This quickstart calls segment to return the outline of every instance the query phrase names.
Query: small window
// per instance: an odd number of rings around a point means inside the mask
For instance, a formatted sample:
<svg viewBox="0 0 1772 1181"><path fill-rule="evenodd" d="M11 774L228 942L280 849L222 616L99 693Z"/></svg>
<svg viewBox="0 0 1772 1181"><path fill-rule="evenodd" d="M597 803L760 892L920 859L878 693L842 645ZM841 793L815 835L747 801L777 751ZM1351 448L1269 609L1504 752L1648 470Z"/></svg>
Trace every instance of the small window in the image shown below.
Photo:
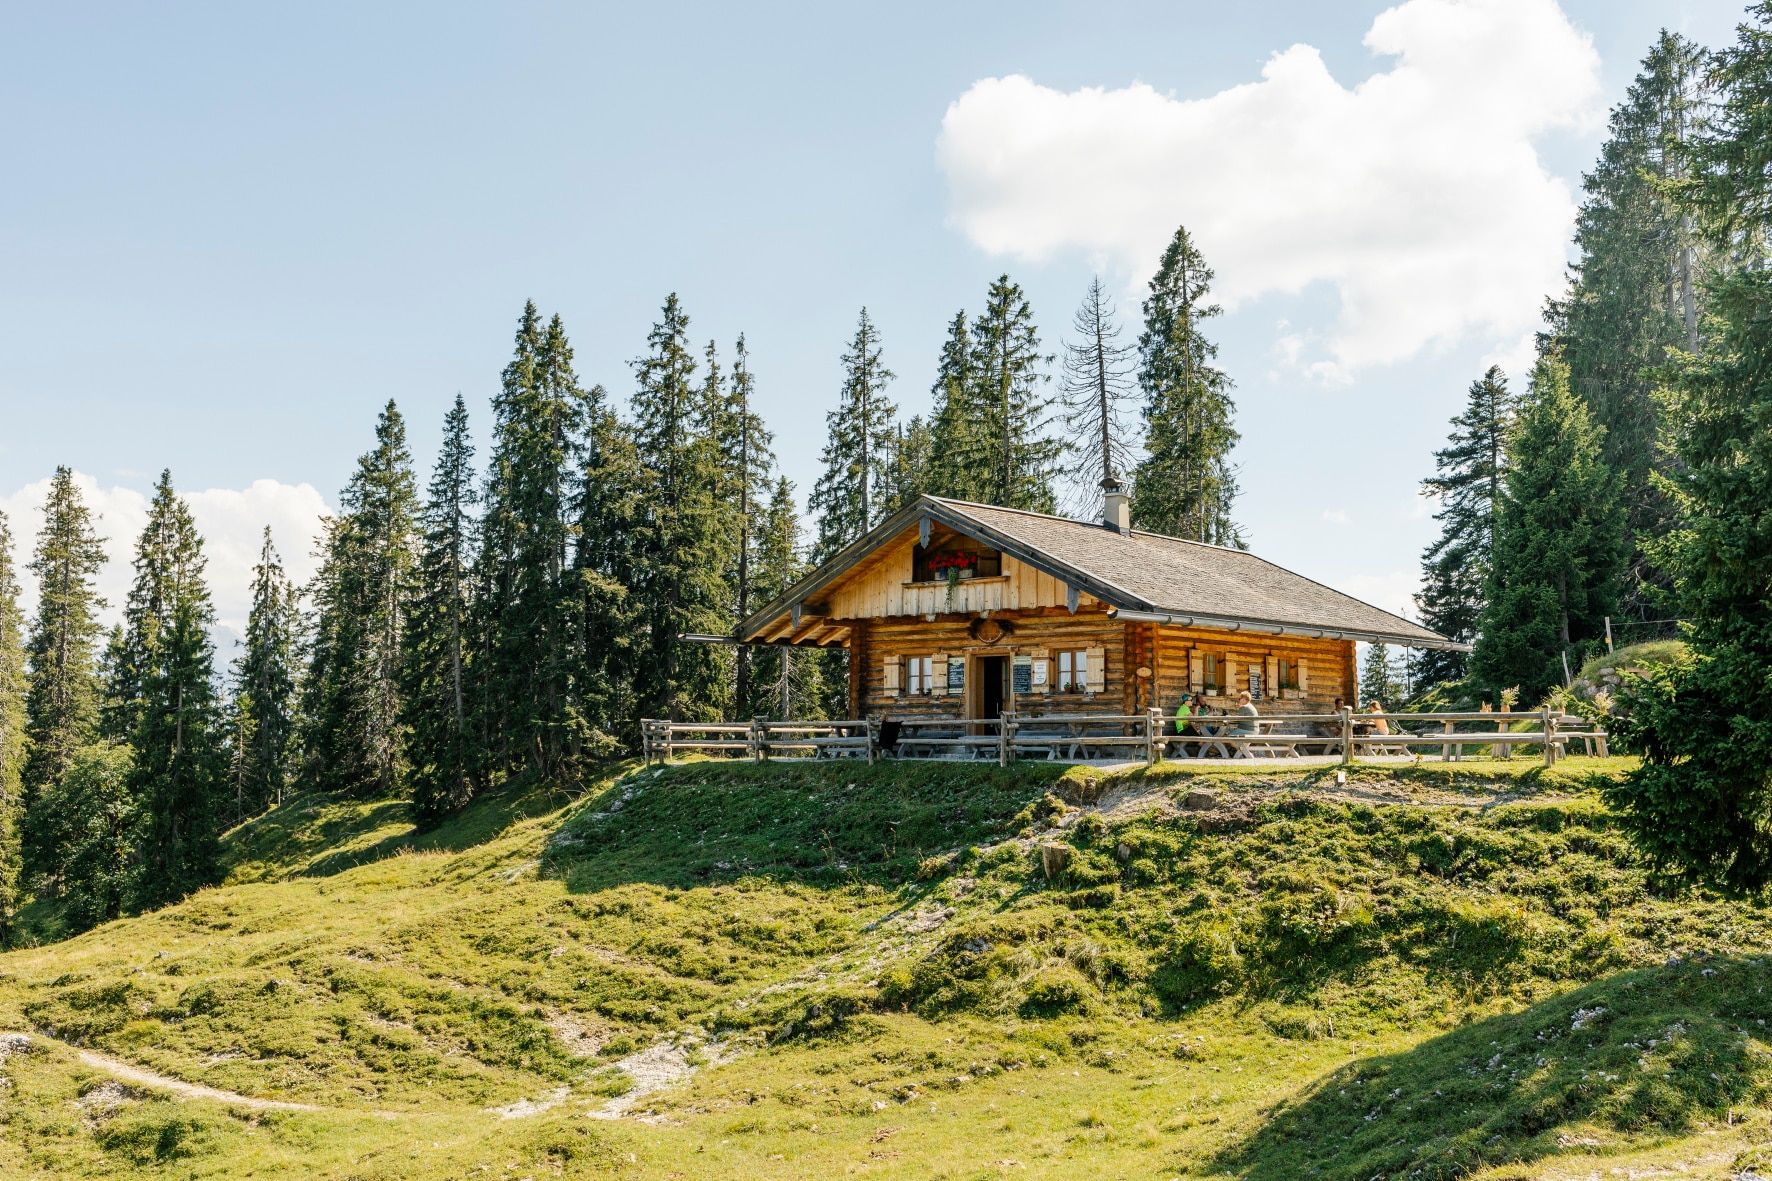
<svg viewBox="0 0 1772 1181"><path fill-rule="evenodd" d="M1205 691L1213 693L1217 693L1222 687L1219 672L1219 663L1218 656L1213 653L1204 653L1202 659L1202 678Z"/></svg>
<svg viewBox="0 0 1772 1181"><path fill-rule="evenodd" d="M1277 688L1281 690L1295 690L1299 688L1297 681L1297 669L1295 661L1285 658L1277 658L1276 663L1276 672Z"/></svg>
<svg viewBox="0 0 1772 1181"><path fill-rule="evenodd" d="M907 693L911 695L931 695L933 688L933 657L910 657L906 659L907 675Z"/></svg>
<svg viewBox="0 0 1772 1181"><path fill-rule="evenodd" d="M1088 687L1088 652L1081 650L1074 651L1061 651L1057 653L1057 671L1055 692L1085 692Z"/></svg>

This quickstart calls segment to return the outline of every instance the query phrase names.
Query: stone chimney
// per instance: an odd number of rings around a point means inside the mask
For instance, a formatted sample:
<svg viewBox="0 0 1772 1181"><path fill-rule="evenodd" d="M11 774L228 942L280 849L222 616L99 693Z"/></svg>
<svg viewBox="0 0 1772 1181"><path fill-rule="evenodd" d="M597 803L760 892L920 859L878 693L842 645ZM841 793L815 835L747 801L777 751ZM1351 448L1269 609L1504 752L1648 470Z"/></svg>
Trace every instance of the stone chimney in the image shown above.
<svg viewBox="0 0 1772 1181"><path fill-rule="evenodd" d="M1130 506L1131 498L1117 479L1110 477L1103 480L1101 485L1104 492L1103 524L1109 528L1123 534L1130 532Z"/></svg>

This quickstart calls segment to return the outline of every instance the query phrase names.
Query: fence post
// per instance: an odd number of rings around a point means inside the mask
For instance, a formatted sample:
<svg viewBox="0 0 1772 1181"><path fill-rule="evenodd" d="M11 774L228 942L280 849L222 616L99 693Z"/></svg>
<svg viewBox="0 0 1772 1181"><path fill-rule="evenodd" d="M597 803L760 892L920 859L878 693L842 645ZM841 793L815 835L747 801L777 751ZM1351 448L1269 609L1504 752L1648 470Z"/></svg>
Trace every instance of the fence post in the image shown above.
<svg viewBox="0 0 1772 1181"><path fill-rule="evenodd" d="M661 762L667 764L674 754L674 732L670 719L664 719L659 722L663 737L663 752Z"/></svg>
<svg viewBox="0 0 1772 1181"><path fill-rule="evenodd" d="M1451 762L1453 757L1453 746L1449 744L1442 746L1442 761ZM1454 723L1450 721L1443 722L1444 733L1449 735L1454 733Z"/></svg>
<svg viewBox="0 0 1772 1181"><path fill-rule="evenodd" d="M999 717L999 738L998 743L999 765L1003 767L1010 765L1011 753L1009 738L1009 711L1001 711Z"/></svg>
<svg viewBox="0 0 1772 1181"><path fill-rule="evenodd" d="M1144 721L1146 733L1147 761L1147 766L1154 766L1159 760L1161 753L1161 748L1158 738L1161 728L1159 723L1160 709L1152 708L1147 711Z"/></svg>
<svg viewBox="0 0 1772 1181"><path fill-rule="evenodd" d="M1344 706L1341 712L1342 716L1342 765L1351 765L1353 761L1353 730L1352 711L1350 707Z"/></svg>
<svg viewBox="0 0 1772 1181"><path fill-rule="evenodd" d="M868 765L873 765L877 758L877 746L876 723L873 718L863 719L863 734Z"/></svg>
<svg viewBox="0 0 1772 1181"><path fill-rule="evenodd" d="M641 718L642 733L643 767L649 769L651 765L652 739L651 734L651 723L649 719Z"/></svg>
<svg viewBox="0 0 1772 1181"><path fill-rule="evenodd" d="M1543 739L1543 749L1544 767L1549 768L1555 763L1554 724L1549 706L1544 704L1540 709L1541 732Z"/></svg>
<svg viewBox="0 0 1772 1181"><path fill-rule="evenodd" d="M753 761L760 762L767 760L767 723L761 716L757 716L752 719L750 736L751 744L751 753Z"/></svg>

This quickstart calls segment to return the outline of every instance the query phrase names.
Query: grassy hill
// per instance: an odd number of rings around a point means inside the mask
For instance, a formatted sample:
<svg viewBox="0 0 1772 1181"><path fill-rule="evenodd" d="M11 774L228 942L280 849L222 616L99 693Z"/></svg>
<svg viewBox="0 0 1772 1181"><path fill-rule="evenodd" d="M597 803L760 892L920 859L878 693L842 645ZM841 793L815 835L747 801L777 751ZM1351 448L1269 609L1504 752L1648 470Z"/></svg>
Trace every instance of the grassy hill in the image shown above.
<svg viewBox="0 0 1772 1181"><path fill-rule="evenodd" d="M540 786L483 801L437 832L414 833L399 802L298 799L230 835L228 882L172 908L0 958L0 1034L0 1086L0 1174L8 1177L667 1178L1289 1177L1335 1179L1556 1176L1653 1169L1720 1176L1757 1162L1767 1130L1768 921L1757 908L1657 887L1594 795L1626 761L1570 759L1551 772L1524 761L1295 772L1161 768L1112 776L1083 769L919 765L760 767L694 762L659 771L620 766L575 797Z"/></svg>

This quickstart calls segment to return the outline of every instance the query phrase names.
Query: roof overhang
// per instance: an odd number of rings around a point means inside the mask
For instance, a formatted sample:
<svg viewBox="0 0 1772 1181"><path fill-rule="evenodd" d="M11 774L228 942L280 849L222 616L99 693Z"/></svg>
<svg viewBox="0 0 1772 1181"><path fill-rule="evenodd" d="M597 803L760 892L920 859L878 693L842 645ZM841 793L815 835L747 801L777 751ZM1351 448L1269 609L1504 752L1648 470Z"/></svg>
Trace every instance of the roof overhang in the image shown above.
<svg viewBox="0 0 1772 1181"><path fill-rule="evenodd" d="M942 500L922 495L840 551L738 625L734 638L739 643L824 646L845 641L848 635L847 621L829 621L820 597L861 561L889 541L922 522L938 523L1098 599L1113 617L1125 621L1201 627L1238 632L1389 643L1416 648L1470 652L1472 646L1447 639L1423 629L1418 633L1356 631L1269 620L1169 610L980 522Z"/></svg>
<svg viewBox="0 0 1772 1181"><path fill-rule="evenodd" d="M1460 643L1437 636L1426 637L1414 635L1319 628L1262 620L1192 613L1176 613L1156 611L1133 611L1110 608L1109 617L1131 622L1148 622L1175 626L1196 627L1254 634L1383 643L1415 648L1471 652L1472 645Z"/></svg>

